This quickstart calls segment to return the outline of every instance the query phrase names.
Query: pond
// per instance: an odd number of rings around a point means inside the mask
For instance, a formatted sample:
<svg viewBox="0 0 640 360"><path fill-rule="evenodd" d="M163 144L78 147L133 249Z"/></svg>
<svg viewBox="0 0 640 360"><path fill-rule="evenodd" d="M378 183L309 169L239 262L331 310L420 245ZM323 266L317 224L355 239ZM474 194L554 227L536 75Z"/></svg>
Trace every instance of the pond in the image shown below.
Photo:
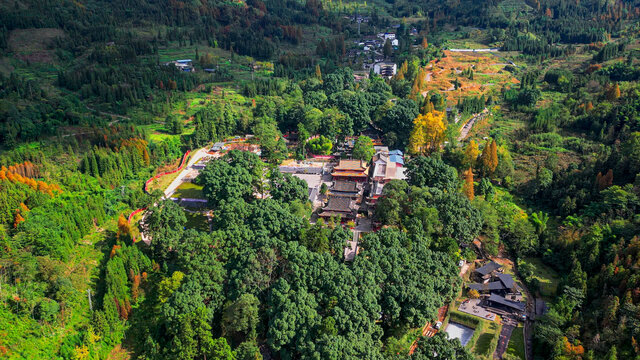
<svg viewBox="0 0 640 360"><path fill-rule="evenodd" d="M474 332L474 329L455 322L450 322L445 330L448 335L451 339L455 338L459 339L462 345L464 346L468 343Z"/></svg>

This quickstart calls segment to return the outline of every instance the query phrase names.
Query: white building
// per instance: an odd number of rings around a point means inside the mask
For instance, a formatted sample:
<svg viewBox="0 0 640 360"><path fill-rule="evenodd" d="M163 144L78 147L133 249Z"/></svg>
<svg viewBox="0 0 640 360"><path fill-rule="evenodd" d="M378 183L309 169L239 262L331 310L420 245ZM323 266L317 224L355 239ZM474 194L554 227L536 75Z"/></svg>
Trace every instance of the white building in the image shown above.
<svg viewBox="0 0 640 360"><path fill-rule="evenodd" d="M397 66L395 63L385 62L381 62L374 64L374 72L379 75L389 78L393 76L397 73Z"/></svg>

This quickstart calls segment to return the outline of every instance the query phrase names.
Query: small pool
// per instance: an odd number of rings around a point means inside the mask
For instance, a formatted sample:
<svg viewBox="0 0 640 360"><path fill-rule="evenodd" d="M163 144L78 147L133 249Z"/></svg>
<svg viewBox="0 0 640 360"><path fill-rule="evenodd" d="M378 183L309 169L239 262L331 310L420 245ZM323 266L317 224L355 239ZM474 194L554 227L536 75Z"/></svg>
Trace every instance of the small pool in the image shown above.
<svg viewBox="0 0 640 360"><path fill-rule="evenodd" d="M455 322L450 322L445 330L448 335L448 337L452 339L455 338L459 339L462 345L464 346L468 343L474 332L474 329Z"/></svg>

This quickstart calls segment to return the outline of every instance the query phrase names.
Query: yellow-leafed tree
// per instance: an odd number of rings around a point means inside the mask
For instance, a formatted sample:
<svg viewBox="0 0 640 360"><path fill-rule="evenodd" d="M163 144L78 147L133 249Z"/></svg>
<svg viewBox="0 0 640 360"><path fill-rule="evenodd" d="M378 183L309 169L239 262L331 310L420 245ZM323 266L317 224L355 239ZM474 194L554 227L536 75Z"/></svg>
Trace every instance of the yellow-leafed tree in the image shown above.
<svg viewBox="0 0 640 360"><path fill-rule="evenodd" d="M414 121L414 126L409 139L409 151L413 154L429 154L438 149L444 140L446 127L443 112L433 111L423 115L419 115Z"/></svg>
<svg viewBox="0 0 640 360"><path fill-rule="evenodd" d="M467 146L465 148L463 163L466 167L475 168L477 163L478 156L480 155L480 151L478 146L476 142L472 139Z"/></svg>

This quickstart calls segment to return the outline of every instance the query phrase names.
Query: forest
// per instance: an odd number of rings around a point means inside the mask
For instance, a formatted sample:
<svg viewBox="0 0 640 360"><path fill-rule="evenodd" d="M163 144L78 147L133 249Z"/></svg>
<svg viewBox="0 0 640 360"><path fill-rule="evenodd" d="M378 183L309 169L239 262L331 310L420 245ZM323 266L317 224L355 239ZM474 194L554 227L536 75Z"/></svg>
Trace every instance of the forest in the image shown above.
<svg viewBox="0 0 640 360"><path fill-rule="evenodd" d="M58 1L10 0L0 3L0 359L368 359L391 360L453 359L594 360L640 359L640 49L638 0L455 0L344 0ZM501 312L495 322L462 312L464 303L489 298L470 287L479 268L495 260L515 282L526 306L524 319ZM322 179L346 159L367 167L361 206L352 220L321 216L336 187ZM375 194L375 163L387 158L403 168ZM315 199L309 173L291 173L292 166L322 167ZM454 323L475 331L465 342L448 330ZM392 75L379 69L393 64Z"/></svg>

